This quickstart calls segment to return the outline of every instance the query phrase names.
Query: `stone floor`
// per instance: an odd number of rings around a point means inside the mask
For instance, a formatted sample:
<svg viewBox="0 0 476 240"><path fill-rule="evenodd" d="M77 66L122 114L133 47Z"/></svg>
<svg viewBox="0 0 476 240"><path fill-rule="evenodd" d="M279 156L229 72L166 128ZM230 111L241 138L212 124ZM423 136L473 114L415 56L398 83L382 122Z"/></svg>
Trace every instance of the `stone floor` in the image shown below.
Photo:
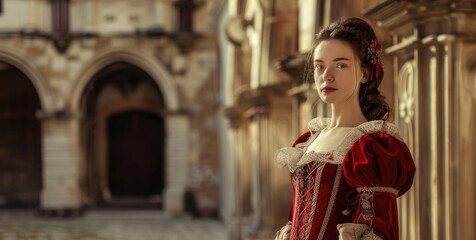
<svg viewBox="0 0 476 240"><path fill-rule="evenodd" d="M224 223L218 220L209 219L203 220L199 220L186 217L178 219L172 219L166 216L163 212L147 210L96 210L88 212L85 216L73 219L43 218L36 217L33 212L21 211L0 211L0 240L163 240L197 240L201 239L206 240L227 240L227 235Z"/></svg>

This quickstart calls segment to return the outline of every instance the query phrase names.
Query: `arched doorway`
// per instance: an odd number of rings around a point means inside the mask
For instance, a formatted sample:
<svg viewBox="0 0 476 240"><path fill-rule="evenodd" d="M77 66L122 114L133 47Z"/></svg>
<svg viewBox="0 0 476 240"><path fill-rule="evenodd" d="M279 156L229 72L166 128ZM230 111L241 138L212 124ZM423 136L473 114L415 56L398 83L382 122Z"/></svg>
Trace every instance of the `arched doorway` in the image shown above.
<svg viewBox="0 0 476 240"><path fill-rule="evenodd" d="M164 163L163 159L164 151L164 123L163 118L152 113L143 111L131 110L133 111L123 111L108 117L107 124L108 156L109 188L112 196L152 196L161 194L164 187Z"/></svg>
<svg viewBox="0 0 476 240"><path fill-rule="evenodd" d="M34 86L25 74L10 64L0 61L0 103L0 151L0 208L13 208L22 207L31 208L39 205L42 182L41 139L41 125L39 120L35 116L35 112L41 108L39 98Z"/></svg>
<svg viewBox="0 0 476 240"><path fill-rule="evenodd" d="M86 88L81 103L81 107L84 114L82 126L82 144L86 159L84 166L84 183L83 187L88 197L87 201L91 205L130 207L135 206L161 206L161 196L165 180L164 170L165 158L165 132L163 115L164 107L161 92L151 77L139 68L131 64L123 62L116 62L99 71L92 79Z"/></svg>

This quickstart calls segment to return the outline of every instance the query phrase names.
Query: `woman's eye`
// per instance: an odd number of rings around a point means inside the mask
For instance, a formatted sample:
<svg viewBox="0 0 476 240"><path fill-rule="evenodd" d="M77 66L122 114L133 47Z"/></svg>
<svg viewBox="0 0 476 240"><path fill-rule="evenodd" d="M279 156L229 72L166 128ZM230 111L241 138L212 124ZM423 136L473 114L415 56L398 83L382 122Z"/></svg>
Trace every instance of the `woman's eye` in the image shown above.
<svg viewBox="0 0 476 240"><path fill-rule="evenodd" d="M339 64L338 63L337 68L344 68L347 66L344 64Z"/></svg>
<svg viewBox="0 0 476 240"><path fill-rule="evenodd" d="M317 65L316 64L315 69L320 70L324 67L321 65Z"/></svg>

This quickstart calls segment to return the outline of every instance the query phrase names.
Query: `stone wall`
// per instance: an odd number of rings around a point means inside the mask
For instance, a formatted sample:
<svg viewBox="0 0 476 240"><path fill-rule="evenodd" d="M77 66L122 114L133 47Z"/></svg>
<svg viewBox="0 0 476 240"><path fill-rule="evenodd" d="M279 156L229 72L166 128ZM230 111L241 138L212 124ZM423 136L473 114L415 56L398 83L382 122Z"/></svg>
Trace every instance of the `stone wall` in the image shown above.
<svg viewBox="0 0 476 240"><path fill-rule="evenodd" d="M6 0L0 19L0 59L15 66L27 75L37 90L41 104L38 116L43 124L42 139L42 150L44 174L41 208L48 210L75 209L82 207L88 199L80 189L82 166L86 156L79 140L80 123L84 120L80 105L86 88L95 74L112 63L123 62L132 64L151 76L162 94L165 107L161 111L166 121L166 153L167 177L165 207L173 214L182 212L189 206L184 206L185 192L190 191L195 199L195 207L200 214L216 213L219 202L218 186L219 166L217 152L217 137L215 112L217 108L217 73L216 42L213 25L213 15L207 13L213 5L213 1L196 6L197 11L208 21L196 22L195 28L209 31L184 33L177 31L177 10L172 1L113 1L70 1L69 11L70 17L69 32L62 36L67 45L65 52L58 51L55 34L51 29L51 1L41 0L30 0L20 1ZM17 13L22 13L26 9L36 13L25 18L18 18Z"/></svg>

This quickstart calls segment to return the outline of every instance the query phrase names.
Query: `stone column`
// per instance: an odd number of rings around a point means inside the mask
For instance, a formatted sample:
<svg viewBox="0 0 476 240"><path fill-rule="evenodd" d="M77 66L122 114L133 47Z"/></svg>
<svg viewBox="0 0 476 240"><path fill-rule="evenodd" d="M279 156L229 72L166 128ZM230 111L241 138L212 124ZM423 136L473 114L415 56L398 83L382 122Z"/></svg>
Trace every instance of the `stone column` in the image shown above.
<svg viewBox="0 0 476 240"><path fill-rule="evenodd" d="M56 112L50 113L40 112L36 115L42 120L42 144L43 166L43 188L41 194L41 202L40 211L42 215L49 216L55 216L76 215L81 213L82 202L80 184L80 166L81 156L79 140L79 128L80 114L71 112Z"/></svg>
<svg viewBox="0 0 476 240"><path fill-rule="evenodd" d="M287 166L281 169L277 168L274 163L274 157L277 150L284 147L291 147L296 138L296 130L292 128L296 112L293 106L293 97L281 96L271 98L271 108L269 116L268 137L268 156L266 161L268 162L270 174L269 176L270 186L268 186L270 193L269 201L267 204L271 206L271 212L266 215L272 218L269 221L272 227L272 233L274 237L275 232L285 225L288 221L289 210L292 204L292 187L290 179L290 173Z"/></svg>
<svg viewBox="0 0 476 240"><path fill-rule="evenodd" d="M245 230L247 239L271 239L274 234L271 205L271 183L270 168L271 162L269 156L269 105L257 105L246 112L250 119L249 138L251 165L251 172L252 192L251 196L252 212L251 221Z"/></svg>
<svg viewBox="0 0 476 240"><path fill-rule="evenodd" d="M240 161L242 160L241 147L242 143L240 124L241 126L241 121L238 115L234 116L229 116L230 126L231 143L233 144L232 151L233 154L230 174L229 176L232 180L229 186L232 190L231 192L232 212L229 224L229 231L231 240L242 240L243 212L243 197L241 189L241 171L243 171L240 165Z"/></svg>
<svg viewBox="0 0 476 240"><path fill-rule="evenodd" d="M224 110L225 115L229 121L229 127L227 130L229 135L229 139L231 147L231 156L225 160L231 160L231 162L223 163L227 167L225 175L229 177L229 188L225 191L230 194L227 197L228 203L231 207L231 212L230 217L227 222L229 235L229 239L234 240L240 240L243 238L242 233L242 227L244 224L244 216L243 205L244 195L242 190L243 184L242 173L245 169L242 168L242 164L245 160L243 154L243 147L244 141L242 132L244 131L243 126L243 122L241 118L241 112L235 107L229 107Z"/></svg>
<svg viewBox="0 0 476 240"><path fill-rule="evenodd" d="M165 211L172 216L180 215L184 213L185 209L185 193L187 177L189 157L190 142L189 129L189 117L183 113L171 113L165 117L166 119L166 173L166 186L164 192L164 201Z"/></svg>

